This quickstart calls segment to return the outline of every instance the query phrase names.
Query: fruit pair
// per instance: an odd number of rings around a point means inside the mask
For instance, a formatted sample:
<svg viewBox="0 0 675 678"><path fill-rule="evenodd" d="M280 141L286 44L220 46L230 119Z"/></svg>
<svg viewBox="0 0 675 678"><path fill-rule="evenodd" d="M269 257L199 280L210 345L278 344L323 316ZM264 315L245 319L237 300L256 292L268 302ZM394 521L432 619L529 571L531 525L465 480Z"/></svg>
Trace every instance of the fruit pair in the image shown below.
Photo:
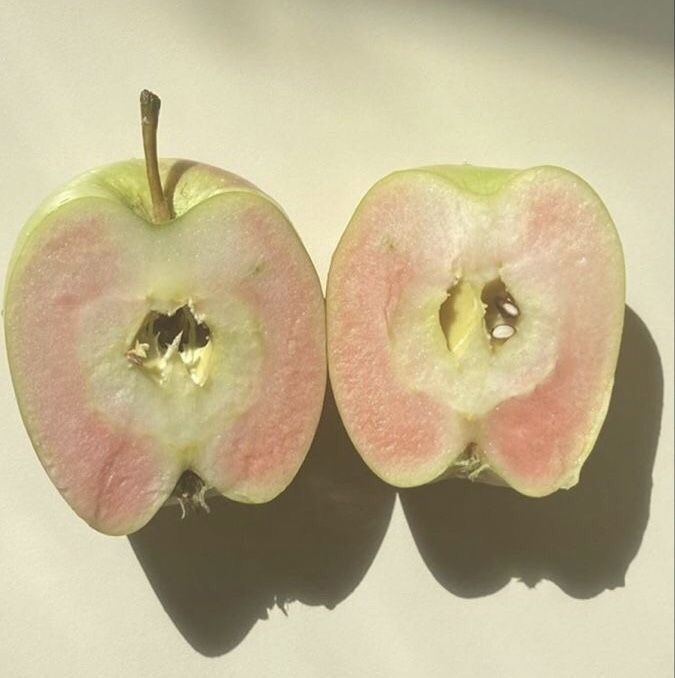
<svg viewBox="0 0 675 678"><path fill-rule="evenodd" d="M110 534L128 534L144 525L173 492L182 505L203 502L207 487L239 502L269 501L289 484L304 459L318 422L326 383L326 342L322 291L312 263L286 216L270 198L237 176L206 165L180 160L156 161L156 133L159 99L144 91L142 105L146 162L131 161L88 172L48 200L24 227L8 270L5 309L7 347L16 393L27 430L46 471L72 508L94 528ZM520 172L464 166L398 172L380 182L365 196L334 255L327 290L328 363L337 403L349 433L367 464L386 481L406 487L453 475L509 484L525 494L540 495L574 484L597 435L608 404L621 333L624 291L621 247L607 210L587 185L567 171L546 167Z"/></svg>

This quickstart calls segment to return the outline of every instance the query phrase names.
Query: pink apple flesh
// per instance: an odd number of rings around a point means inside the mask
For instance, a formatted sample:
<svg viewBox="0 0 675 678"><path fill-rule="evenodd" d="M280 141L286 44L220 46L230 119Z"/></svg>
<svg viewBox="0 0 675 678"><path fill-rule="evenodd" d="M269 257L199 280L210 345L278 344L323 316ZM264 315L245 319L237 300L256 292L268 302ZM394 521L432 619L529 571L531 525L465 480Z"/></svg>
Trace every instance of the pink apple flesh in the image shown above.
<svg viewBox="0 0 675 678"><path fill-rule="evenodd" d="M541 496L574 485L601 427L609 401L622 330L624 307L624 265L620 241L606 208L588 185L570 172L550 166L519 171L450 166L398 172L377 183L362 200L333 257L327 291L329 370L337 404L349 433L367 464L382 478L397 486L415 486L451 475L509 485L526 495Z"/></svg>
<svg viewBox="0 0 675 678"><path fill-rule="evenodd" d="M239 177L208 166L182 161L164 161L161 165L165 186L172 197L176 219L161 225L149 223L149 204L142 162L123 163L83 175L47 203L26 226L11 265L6 292L5 321L8 354L18 402L32 442L49 476L74 510L96 529L111 534L126 534L143 526L167 499L186 469L223 495L244 502L270 501L288 485L302 463L318 423L326 380L323 297L315 270L288 219L271 200ZM161 347L151 332L168 331L178 317L182 323ZM146 323L149 316L160 318L155 325Z"/></svg>

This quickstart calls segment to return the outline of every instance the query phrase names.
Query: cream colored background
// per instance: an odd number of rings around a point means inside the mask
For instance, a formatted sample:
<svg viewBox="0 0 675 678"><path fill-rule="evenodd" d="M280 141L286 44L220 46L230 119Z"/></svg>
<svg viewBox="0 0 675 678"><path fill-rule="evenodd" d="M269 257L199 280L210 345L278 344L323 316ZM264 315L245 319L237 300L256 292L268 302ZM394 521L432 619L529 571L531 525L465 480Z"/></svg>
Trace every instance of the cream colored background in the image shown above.
<svg viewBox="0 0 675 678"><path fill-rule="evenodd" d="M248 177L285 205L325 282L331 252L360 197L379 178L393 169L448 161L520 168L545 162L567 166L587 178L608 204L623 238L627 261L629 314L615 400L601 442L577 490L541 502L527 501L502 490L449 483L396 496L362 469L329 407L308 465L283 501L257 510L221 505L206 522L177 524L176 512L167 512L133 540L101 537L76 519L48 481L30 447L13 398L4 357L0 385L3 484L0 494L0 676L126 676L461 677L666 677L673 668L673 164L672 11L667 0L636 2L526 0L325 2L136 2L82 3L3 0L0 14L1 186L3 210L0 251L3 273L20 226L44 195L86 168L140 154L137 94L145 86L163 96L160 152L212 162Z"/></svg>

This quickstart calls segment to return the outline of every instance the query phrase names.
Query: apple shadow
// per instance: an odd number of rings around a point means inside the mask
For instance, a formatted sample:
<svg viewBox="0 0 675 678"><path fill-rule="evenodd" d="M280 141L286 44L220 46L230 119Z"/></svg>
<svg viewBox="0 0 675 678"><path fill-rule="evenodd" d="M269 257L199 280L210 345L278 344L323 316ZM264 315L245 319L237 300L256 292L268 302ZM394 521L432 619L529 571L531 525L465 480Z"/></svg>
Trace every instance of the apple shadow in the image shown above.
<svg viewBox="0 0 675 678"><path fill-rule="evenodd" d="M210 657L224 654L238 645L258 620L267 618L269 610L276 606L287 614L286 605L294 601L333 608L356 588L371 564L383 538L391 516L396 492L377 479L364 465L345 433L329 388L317 434L304 465L290 487L270 504L244 505L219 497L209 501L211 512L179 519L179 507L165 506L148 525L128 539L164 609L185 639L199 652Z"/></svg>
<svg viewBox="0 0 675 678"><path fill-rule="evenodd" d="M660 430L663 393L663 375L657 348L645 325L631 309L626 307L625 323L614 389L607 417L596 445L583 470L578 486L540 499L526 498L509 489L459 480L449 480L418 488L400 491L401 502L420 554L439 583L454 594L467 598L487 595L499 589L515 577L531 588L543 579L552 581L569 595L578 598L589 598L609 589L624 586L626 573L640 546L649 516L653 466Z"/></svg>

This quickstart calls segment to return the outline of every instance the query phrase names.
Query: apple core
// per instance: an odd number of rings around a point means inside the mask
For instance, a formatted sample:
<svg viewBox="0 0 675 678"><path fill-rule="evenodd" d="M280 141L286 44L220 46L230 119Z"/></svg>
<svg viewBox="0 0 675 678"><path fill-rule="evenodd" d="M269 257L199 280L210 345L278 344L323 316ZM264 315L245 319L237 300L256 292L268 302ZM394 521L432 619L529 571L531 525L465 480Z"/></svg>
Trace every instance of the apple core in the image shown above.
<svg viewBox="0 0 675 678"><path fill-rule="evenodd" d="M520 313L515 301L499 277L483 286L482 291L470 282L460 279L451 286L439 310L439 321L449 349L459 358L470 344L474 334L477 341L484 340L493 352L516 334Z"/></svg>
<svg viewBox="0 0 675 678"><path fill-rule="evenodd" d="M152 310L146 315L126 354L131 365L135 366L161 386L166 383L170 372L175 367L184 370L186 374L196 386L203 386L208 377L212 348L210 330L203 319L197 320L193 305L190 301L167 314Z"/></svg>

